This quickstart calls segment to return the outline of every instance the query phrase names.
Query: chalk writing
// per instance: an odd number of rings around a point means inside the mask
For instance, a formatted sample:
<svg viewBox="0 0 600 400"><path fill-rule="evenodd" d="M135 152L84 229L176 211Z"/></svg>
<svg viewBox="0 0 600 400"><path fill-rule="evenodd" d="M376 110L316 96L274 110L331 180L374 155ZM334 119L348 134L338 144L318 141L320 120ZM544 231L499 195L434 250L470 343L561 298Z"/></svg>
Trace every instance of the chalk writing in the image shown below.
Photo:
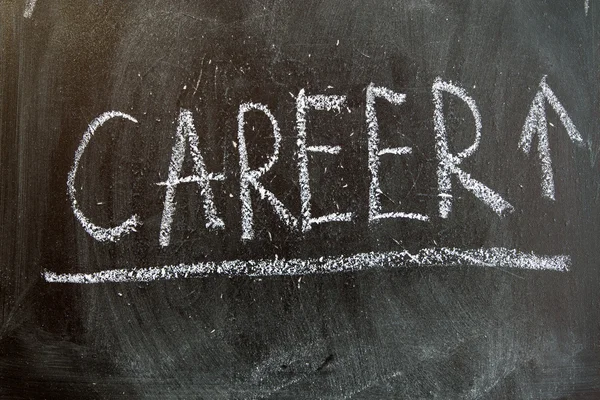
<svg viewBox="0 0 600 400"><path fill-rule="evenodd" d="M294 228L298 226L298 221L279 199L277 199L273 193L269 191L259 182L259 178L271 169L278 160L281 140L281 136L277 121L269 109L264 105L256 103L245 103L239 106L238 121L238 140L240 171L240 198L242 210L242 240L249 240L254 237L253 222L253 211L250 190L251 186L258 191L262 199L266 200L270 203L278 217L290 228ZM266 163L261 167L255 170L251 170L248 163L248 158L245 135L245 114L252 110L262 111L269 119L271 123L274 140L273 153Z"/></svg>
<svg viewBox="0 0 600 400"><path fill-rule="evenodd" d="M571 261L569 256L562 255L552 256L543 256L502 248L494 248L467 250L452 248L429 248L413 253L407 251L358 253L354 255L308 259L240 260L171 265L134 269L115 269L86 274L82 273L71 273L59 274L44 270L43 277L47 282L87 284L113 282L144 282L185 278L204 277L210 274L219 274L233 276L249 276L258 277L337 273L362 271L376 268L433 266L444 267L455 266L504 267L528 270L542 270L565 272L569 270Z"/></svg>
<svg viewBox="0 0 600 400"><path fill-rule="evenodd" d="M171 265L130 270L118 269L89 274L58 274L48 271L43 276L50 282L88 283L142 281L202 276L213 274L263 276L356 271L384 266L434 266L467 265L562 271L569 271L569 256L540 256L502 248L470 250L443 248L431 248L412 253L406 251L369 253L309 259L240 260ZM296 138L300 217L296 217L260 180L273 169L279 159L282 137L277 119L265 104L249 102L240 104L237 119L237 146L239 153L239 174L241 230L241 241L255 240L254 217L251 190L258 192L261 200L266 202L289 231L307 235L313 224L351 221L356 212L351 211L314 217L311 211L311 195L308 153L336 156L343 150L339 145L308 144L307 115L309 111L335 111L340 113L347 104L345 95L307 95L302 88L296 97ZM477 151L483 136L482 117L474 99L462 87L437 77L432 85L435 149L437 164L438 209L440 218L450 218L453 204L453 176L468 191L501 217L514 211L514 207L497 193L464 171L460 164ZM171 227L176 210L175 193L177 186L184 183L198 183L208 230L225 229L224 221L218 213L211 182L226 179L225 174L207 171L191 110L180 109L167 179L156 184L166 187L159 237L160 247L169 246ZM370 176L368 196L368 221L371 225L380 220L403 218L432 223L430 216L412 212L383 212L380 200L380 158L384 156L411 156L413 147L381 147L376 105L378 99L402 107L407 95L371 83L366 88L365 120L368 149L368 169ZM526 118L519 144L520 149L529 154L534 134L538 139L538 152L541 164L543 197L555 199L545 106L547 101L558 115L572 141L579 144L584 140L543 76ZM97 129L112 118L122 118L137 123L132 116L116 111L110 111L100 115L90 123L76 152L73 164L67 179L67 190L75 216L87 233L100 242L115 241L132 232L142 223L136 214L115 227L105 228L95 224L80 210L76 197L75 179L81 158ZM450 151L444 108L444 94L455 96L468 106L474 122L474 142L456 155ZM250 119L265 117L270 121L273 144L263 165L254 169L250 167L245 132ZM181 176L187 147L193 161L193 175Z"/></svg>
<svg viewBox="0 0 600 400"><path fill-rule="evenodd" d="M336 222L350 221L352 217L352 213L334 213L323 216L317 218L313 218L311 212L311 193L309 181L308 158L308 152L316 153L337 154L341 151L341 146L307 146L306 117L306 113L310 109L325 111L337 110L339 113L346 102L346 96L326 95L306 95L303 88L297 96L296 107L296 120L298 135L297 143L298 147L299 181L301 204L301 227L303 232L309 231L312 224L319 224L329 222Z"/></svg>
<svg viewBox="0 0 600 400"><path fill-rule="evenodd" d="M379 149L379 126L375 106L376 98L382 98L395 105L400 105L405 102L406 95L393 92L392 90L382 87L377 87L372 83L367 87L366 96L366 106L365 110L367 123L368 142L369 154L369 162L368 166L371 174L371 178L369 190L369 221L372 222L376 220L388 218L406 218L424 221L430 220L428 216L416 213L404 212L395 212L381 213L379 176L380 156L388 154L395 155L404 155L412 153L412 147L403 147Z"/></svg>
<svg viewBox="0 0 600 400"><path fill-rule="evenodd" d="M73 165L68 175L67 184L67 190L71 204L72 209L77 219L88 234L100 242L111 241L116 241L125 235L134 231L141 223L137 215L132 216L118 226L111 228L104 228L97 225L90 221L88 217L80 210L76 197L76 191L75 180L81 157L97 129L110 119L118 117L137 123L137 120L130 115L116 111L110 111L102 114L93 120L86 131L75 154Z"/></svg>
<svg viewBox="0 0 600 400"><path fill-rule="evenodd" d="M482 126L481 116L474 100L467 94L465 90L449 82L444 82L438 77L435 81L432 89L435 108L434 115L434 124L436 135L436 152L439 163L437 172L440 199L439 204L439 213L442 218L447 218L452 208L451 175L456 175L463 186L490 207L500 216L514 211L514 207L498 194L459 168L460 163L476 151L480 143ZM446 124L444 115L442 94L444 91L458 97L467 104L473 115L475 123L475 141L471 146L456 155L450 153L446 131Z"/></svg>
<svg viewBox="0 0 600 400"><path fill-rule="evenodd" d="M545 107L546 100L558 115L572 142L578 144L582 144L583 140L574 124L564 108L560 103L552 90L548 85L544 76L541 81L539 86L540 88L534 99L524 125L520 141L518 146L526 153L530 153L533 135L537 135L538 145L538 155L540 160L542 176L541 184L542 188L542 195L548 199L555 200L555 188L554 181L548 136L548 131Z"/></svg>
<svg viewBox="0 0 600 400"><path fill-rule="evenodd" d="M210 183L211 180L224 180L223 174L208 174L204 161L199 149L199 140L194 126L192 114L189 110L181 109L179 117L175 143L173 147L167 182L160 182L159 185L165 185L167 189L164 202L164 206L159 237L159 242L161 246L168 246L170 241L170 236L171 226L176 208L174 201L176 187L181 183L192 182L197 182L200 188L200 192L203 198L203 204L205 213L207 218L206 228L224 229L224 225L223 221L217 214ZM194 163L195 175L179 178L184 161L186 137Z"/></svg>

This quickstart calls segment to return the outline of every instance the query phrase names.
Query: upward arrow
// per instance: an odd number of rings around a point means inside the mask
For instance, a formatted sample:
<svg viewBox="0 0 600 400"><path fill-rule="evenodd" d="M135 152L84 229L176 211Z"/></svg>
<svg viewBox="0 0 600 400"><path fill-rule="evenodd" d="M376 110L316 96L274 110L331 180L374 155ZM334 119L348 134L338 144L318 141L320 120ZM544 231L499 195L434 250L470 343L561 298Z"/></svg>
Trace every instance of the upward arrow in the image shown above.
<svg viewBox="0 0 600 400"><path fill-rule="evenodd" d="M563 106L560 103L552 90L548 85L544 76L540 82L539 89L534 99L524 124L519 144L519 148L526 153L530 153L533 136L537 133L538 139L538 154L540 159L542 179L541 183L542 189L542 195L552 200L555 200L555 190L554 181L548 136L548 132L545 103L548 102L559 116L561 122L565 128L572 142L579 145L583 143L583 139Z"/></svg>

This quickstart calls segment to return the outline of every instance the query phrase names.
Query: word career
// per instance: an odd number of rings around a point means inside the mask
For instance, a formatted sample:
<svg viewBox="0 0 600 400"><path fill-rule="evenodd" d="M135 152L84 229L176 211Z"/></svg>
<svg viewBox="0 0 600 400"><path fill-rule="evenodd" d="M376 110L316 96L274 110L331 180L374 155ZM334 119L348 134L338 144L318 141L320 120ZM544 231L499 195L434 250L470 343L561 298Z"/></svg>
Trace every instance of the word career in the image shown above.
<svg viewBox="0 0 600 400"><path fill-rule="evenodd" d="M311 210L311 195L308 153L324 153L333 157L341 151L341 146L307 145L307 116L311 110L342 112L346 104L346 95L306 94L303 88L296 97L297 165L301 211L299 216L295 215L261 182L261 178L278 162L282 137L277 120L267 105L251 102L240 104L237 119L237 133L239 157L239 190L241 213L242 240L254 239L254 220L251 192L256 190L262 201L268 203L283 224L292 230L309 231L314 224L351 221L355 215L352 211L315 216ZM514 207L498 193L473 177L461 167L461 163L477 151L482 135L482 119L474 99L463 88L437 77L432 86L432 93L434 109L435 150L437 161L437 180L440 218L448 218L452 210L453 200L452 181L456 181L501 217L514 211ZM167 181L158 183L166 189L158 243L164 247L169 245L173 218L176 211L175 194L179 184L194 182L199 185L207 229L224 229L225 225L214 200L211 182L224 179L224 175L208 171L201 152L192 114L189 110L181 108L172 152ZM428 222L429 216L407 210L400 212L383 212L380 200L380 158L385 155L404 156L412 153L412 147L380 147L376 99L381 99L399 107L405 102L407 95L370 84L366 89L366 133L368 137L368 168L370 175L368 222L372 224L379 220L404 218ZM572 142L582 144L583 138L543 77L524 122L519 147L525 153L531 152L533 137L537 135L537 151L541 168L541 188L543 197L554 200L555 193L553 172L549 146L546 112L547 104L557 113ZM95 225L78 206L75 180L81 158L94 135L105 122L113 118L121 118L137 123L133 116L117 111L110 111L100 115L90 123L75 154L74 161L67 180L68 194L74 214L85 230L98 241L116 241L135 230L143 222L135 214L117 226L108 228ZM443 93L455 96L468 106L474 119L475 141L468 147L454 155L450 150L445 120ZM262 113L269 119L274 140L271 148L264 151L270 155L262 166L252 169L249 164L245 133L247 124L246 117L249 112ZM184 159L187 150L191 154L194 165L194 175L181 176Z"/></svg>

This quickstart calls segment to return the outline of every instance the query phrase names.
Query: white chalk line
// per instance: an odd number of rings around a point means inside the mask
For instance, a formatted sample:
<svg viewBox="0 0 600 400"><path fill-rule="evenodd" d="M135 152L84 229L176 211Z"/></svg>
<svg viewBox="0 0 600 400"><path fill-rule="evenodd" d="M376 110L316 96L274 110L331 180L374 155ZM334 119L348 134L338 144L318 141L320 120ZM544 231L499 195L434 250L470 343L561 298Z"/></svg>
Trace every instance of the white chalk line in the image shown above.
<svg viewBox="0 0 600 400"><path fill-rule="evenodd" d="M160 186L167 186L175 184L184 183L194 183L201 182L202 178L196 175L192 175L178 179L173 183L169 183L168 181L155 183L155 185ZM207 177L209 180L220 181L225 181L225 175L221 173L208 173Z"/></svg>
<svg viewBox="0 0 600 400"><path fill-rule="evenodd" d="M441 248L426 248L413 253L406 251L374 252L306 259L293 258L289 259L212 261L187 264L169 265L145 268L107 270L91 273L57 273L46 269L42 274L43 279L51 283L92 284L114 282L151 282L149 281L205 277L209 275L248 276L252 277L285 276L353 272L380 268L476 266L480 267L509 268L528 270L568 272L572 263L569 255L537 255L532 252L521 252L514 249L496 247L475 249Z"/></svg>
<svg viewBox="0 0 600 400"><path fill-rule="evenodd" d="M318 146L307 146L305 151L319 153L323 153L335 155L340 153L341 149L341 146L334 146L322 145Z"/></svg>

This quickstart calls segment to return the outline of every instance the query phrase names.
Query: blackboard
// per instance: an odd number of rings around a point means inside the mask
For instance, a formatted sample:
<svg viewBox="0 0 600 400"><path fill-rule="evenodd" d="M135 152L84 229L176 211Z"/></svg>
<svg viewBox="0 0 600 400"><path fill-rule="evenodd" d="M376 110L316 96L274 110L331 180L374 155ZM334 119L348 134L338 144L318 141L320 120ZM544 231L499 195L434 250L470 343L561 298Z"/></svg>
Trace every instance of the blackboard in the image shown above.
<svg viewBox="0 0 600 400"><path fill-rule="evenodd" d="M15 0L0 3L0 399L588 399L600 398L600 266L599 7L596 1L307 0L139 1Z"/></svg>

